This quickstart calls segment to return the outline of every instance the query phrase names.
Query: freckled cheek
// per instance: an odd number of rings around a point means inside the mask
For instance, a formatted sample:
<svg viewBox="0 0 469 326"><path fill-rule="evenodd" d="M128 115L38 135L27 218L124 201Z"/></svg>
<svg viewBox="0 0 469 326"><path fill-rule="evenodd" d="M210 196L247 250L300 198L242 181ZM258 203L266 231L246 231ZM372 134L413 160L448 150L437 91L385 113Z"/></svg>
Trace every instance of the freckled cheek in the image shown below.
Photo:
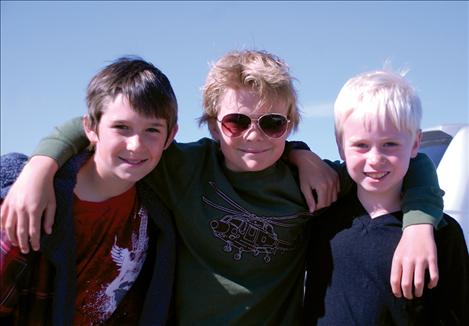
<svg viewBox="0 0 469 326"><path fill-rule="evenodd" d="M226 147L234 147L238 142L239 144L239 140L243 138L239 137L240 138L234 138L228 137L223 134L221 141L220 139L221 144L222 144Z"/></svg>
<svg viewBox="0 0 469 326"><path fill-rule="evenodd" d="M355 166L360 165L364 165L366 162L366 157L365 157L362 155L357 155L356 153L352 152L345 152L345 158L347 162L347 165L353 165Z"/></svg>
<svg viewBox="0 0 469 326"><path fill-rule="evenodd" d="M152 159L157 158L159 159L163 153L163 144L152 144L152 146L146 147L146 152L150 155Z"/></svg>
<svg viewBox="0 0 469 326"><path fill-rule="evenodd" d="M280 139L275 141L276 147L280 149L283 152L285 148L285 144L286 138L282 138Z"/></svg>
<svg viewBox="0 0 469 326"><path fill-rule="evenodd" d="M236 151L236 150L239 146L239 141L235 140L237 139L227 138L229 139L223 139L220 141L220 145L222 152L226 155Z"/></svg>
<svg viewBox="0 0 469 326"><path fill-rule="evenodd" d="M351 158L347 159L347 167L349 174L352 174L361 175L365 169L366 163L367 165L366 160L362 159L361 160L356 158Z"/></svg>

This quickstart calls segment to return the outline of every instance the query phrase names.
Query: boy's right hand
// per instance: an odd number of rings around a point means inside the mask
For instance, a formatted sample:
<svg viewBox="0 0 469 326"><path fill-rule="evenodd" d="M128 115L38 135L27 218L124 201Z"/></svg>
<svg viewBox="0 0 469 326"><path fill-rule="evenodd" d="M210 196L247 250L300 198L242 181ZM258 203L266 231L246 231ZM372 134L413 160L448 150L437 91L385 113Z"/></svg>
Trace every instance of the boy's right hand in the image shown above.
<svg viewBox="0 0 469 326"><path fill-rule="evenodd" d="M427 287L430 289L435 287L438 283L439 277L437 258L437 250L434 238L433 227L431 224L414 224L406 227L403 231L401 239L395 251L392 262L390 282L393 294L399 298L403 296L409 300L415 297L421 297L425 286L425 278L426 272L428 269L429 279Z"/></svg>
<svg viewBox="0 0 469 326"><path fill-rule="evenodd" d="M40 247L40 232L41 218L44 213L44 229L47 234L51 233L56 208L55 195L53 185L53 179L58 167L57 163L51 158L44 156L33 156L25 166L15 182L11 187L1 206L1 224L7 235L11 243L20 247L21 252L25 254L29 252L29 248L28 237L33 250L37 251Z"/></svg>
<svg viewBox="0 0 469 326"><path fill-rule="evenodd" d="M304 196L309 209L311 213L322 208L327 207L337 200L338 193L340 190L340 181L337 172L326 163L316 154L308 150L297 149L291 150L288 156L288 160L295 165L298 169L300 188Z"/></svg>

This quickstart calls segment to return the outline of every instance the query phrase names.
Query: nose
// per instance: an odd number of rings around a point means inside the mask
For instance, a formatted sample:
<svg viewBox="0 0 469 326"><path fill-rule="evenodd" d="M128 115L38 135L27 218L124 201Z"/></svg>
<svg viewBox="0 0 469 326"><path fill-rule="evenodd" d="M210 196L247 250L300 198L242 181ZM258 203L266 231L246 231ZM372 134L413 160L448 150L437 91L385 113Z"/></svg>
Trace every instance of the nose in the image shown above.
<svg viewBox="0 0 469 326"><path fill-rule="evenodd" d="M249 140L253 140L260 136L264 136L264 134L260 128L259 124L257 119L252 119L249 127L245 132L245 138Z"/></svg>
<svg viewBox="0 0 469 326"><path fill-rule="evenodd" d="M380 151L375 149L375 150L370 151L369 155L368 156L368 162L373 165L379 165L383 163L384 161L384 155Z"/></svg>
<svg viewBox="0 0 469 326"><path fill-rule="evenodd" d="M143 143L140 135L136 134L133 135L127 139L127 150L132 151L138 151L143 145Z"/></svg>

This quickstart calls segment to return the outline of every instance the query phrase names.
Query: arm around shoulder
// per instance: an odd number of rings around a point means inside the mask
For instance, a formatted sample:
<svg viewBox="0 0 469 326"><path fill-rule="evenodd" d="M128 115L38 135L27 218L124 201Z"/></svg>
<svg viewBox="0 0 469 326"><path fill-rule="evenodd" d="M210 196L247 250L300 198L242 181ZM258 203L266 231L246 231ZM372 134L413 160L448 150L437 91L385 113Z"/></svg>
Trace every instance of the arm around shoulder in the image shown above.
<svg viewBox="0 0 469 326"><path fill-rule="evenodd" d="M57 163L59 167L63 166L65 162L73 156L77 154L88 146L89 142L84 131L81 117L76 117L59 126L54 128L53 132L41 140L33 153L34 156L47 156L53 158Z"/></svg>
<svg viewBox="0 0 469 326"><path fill-rule="evenodd" d="M2 225L9 239L13 245L19 245L22 253L29 253L29 244L28 237L31 236L31 245L34 250L39 250L39 243L41 218L44 213L45 216L44 225L46 233L50 233L55 212L55 195L53 187L53 178L58 167L55 161L49 157L39 156L35 156L26 164L14 183L9 189L1 207Z"/></svg>
<svg viewBox="0 0 469 326"><path fill-rule="evenodd" d="M430 158L424 154L419 153L416 158L411 160L408 171L404 179L403 186L402 209L404 213L403 222L403 228L415 224L431 224L437 229L446 224L442 218L443 214L443 197L444 192L440 189L435 167Z"/></svg>

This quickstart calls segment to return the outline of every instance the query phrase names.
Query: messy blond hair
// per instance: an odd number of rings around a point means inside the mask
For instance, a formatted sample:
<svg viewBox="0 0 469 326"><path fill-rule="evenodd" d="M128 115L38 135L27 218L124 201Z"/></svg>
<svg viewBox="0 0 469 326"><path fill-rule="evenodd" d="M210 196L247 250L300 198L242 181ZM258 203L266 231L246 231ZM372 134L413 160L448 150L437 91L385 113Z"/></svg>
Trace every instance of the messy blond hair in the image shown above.
<svg viewBox="0 0 469 326"><path fill-rule="evenodd" d="M271 107L274 103L283 102L288 108L287 115L292 124L294 130L297 128L300 118L299 111L297 105L297 98L296 91L293 85L293 79L290 74L287 64L279 58L274 55L264 51L250 50L244 50L242 51L233 51L226 54L213 64L208 74L203 90L203 100L204 112L202 116L199 120L200 125L211 119L216 118L219 110L219 104L227 89L247 89L254 92L259 96L260 100L257 107L260 108Z"/></svg>

